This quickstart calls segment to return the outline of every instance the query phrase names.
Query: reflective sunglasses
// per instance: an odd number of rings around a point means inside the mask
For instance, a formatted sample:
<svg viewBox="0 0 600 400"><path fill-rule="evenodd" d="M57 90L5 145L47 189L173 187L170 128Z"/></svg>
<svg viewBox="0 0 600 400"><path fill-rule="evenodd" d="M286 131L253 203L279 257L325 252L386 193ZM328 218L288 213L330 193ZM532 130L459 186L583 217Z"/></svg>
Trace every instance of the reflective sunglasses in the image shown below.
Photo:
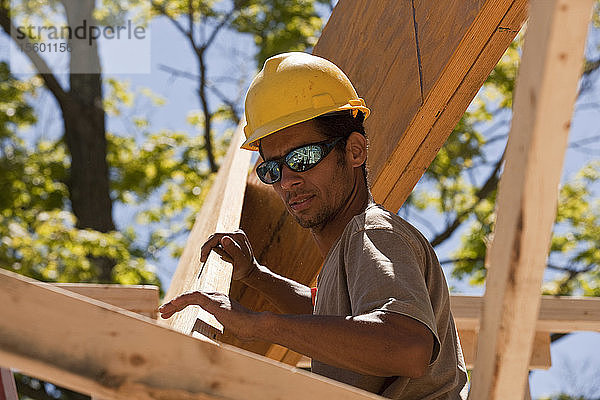
<svg viewBox="0 0 600 400"><path fill-rule="evenodd" d="M273 184L279 181L282 175L282 167L284 163L290 170L297 172L304 172L314 167L328 155L334 147L343 137L338 138L315 143L307 144L291 150L288 154L278 159L274 160L265 161L258 165L256 169L257 174L261 181L267 184Z"/></svg>

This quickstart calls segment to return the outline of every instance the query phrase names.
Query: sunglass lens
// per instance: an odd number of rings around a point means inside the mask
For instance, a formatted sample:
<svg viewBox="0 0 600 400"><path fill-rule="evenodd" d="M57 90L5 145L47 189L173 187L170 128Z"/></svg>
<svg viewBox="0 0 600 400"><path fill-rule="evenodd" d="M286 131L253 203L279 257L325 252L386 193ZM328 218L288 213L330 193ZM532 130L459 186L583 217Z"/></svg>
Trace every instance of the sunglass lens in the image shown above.
<svg viewBox="0 0 600 400"><path fill-rule="evenodd" d="M306 171L314 166L322 159L323 153L321 146L315 145L308 145L301 148L295 150L290 153L286 158L286 162L289 167L294 171L299 172Z"/></svg>
<svg viewBox="0 0 600 400"><path fill-rule="evenodd" d="M271 184L276 182L280 179L281 175L281 171L277 162L273 161L268 161L260 164L257 168L257 174L264 183Z"/></svg>

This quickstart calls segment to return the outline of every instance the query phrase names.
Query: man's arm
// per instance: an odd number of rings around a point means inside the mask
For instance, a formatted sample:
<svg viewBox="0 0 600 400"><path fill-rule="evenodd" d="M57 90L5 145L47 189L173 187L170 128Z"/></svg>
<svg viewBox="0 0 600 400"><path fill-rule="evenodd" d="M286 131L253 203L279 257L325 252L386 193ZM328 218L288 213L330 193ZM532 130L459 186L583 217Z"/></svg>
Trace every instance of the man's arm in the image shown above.
<svg viewBox="0 0 600 400"><path fill-rule="evenodd" d="M269 314L262 314L261 331L257 333L258 338L279 344L330 365L351 370L365 375L384 376L402 376L417 378L424 374L431 358L433 347L433 336L425 325L409 317L390 312L376 311L371 313L354 317L322 316L300 316Z"/></svg>
<svg viewBox="0 0 600 400"><path fill-rule="evenodd" d="M404 376L416 378L423 375L430 361L433 349L433 335L425 325L409 317L393 312L376 311L355 317L300 315L282 315L265 312L259 313L253 312L230 300L225 294L193 292L179 296L160 308L162 318L167 318L191 304L199 305L212 314L223 324L225 328L241 339L255 339L273 342L333 366L344 368L363 374L379 376Z"/></svg>
<svg viewBox="0 0 600 400"><path fill-rule="evenodd" d="M282 313L293 314L312 314L312 304L310 288L299 283L274 273L264 266L259 265L253 254L248 238L242 230L233 232L212 234L201 248L201 261L206 262L210 251L214 250L223 259L233 264L233 279L241 281L259 291Z"/></svg>
<svg viewBox="0 0 600 400"><path fill-rule="evenodd" d="M274 273L266 267L258 264L255 269L245 278L241 281L249 286L261 292L271 303L277 307L280 312L287 314L312 314L313 307L310 288L297 282Z"/></svg>

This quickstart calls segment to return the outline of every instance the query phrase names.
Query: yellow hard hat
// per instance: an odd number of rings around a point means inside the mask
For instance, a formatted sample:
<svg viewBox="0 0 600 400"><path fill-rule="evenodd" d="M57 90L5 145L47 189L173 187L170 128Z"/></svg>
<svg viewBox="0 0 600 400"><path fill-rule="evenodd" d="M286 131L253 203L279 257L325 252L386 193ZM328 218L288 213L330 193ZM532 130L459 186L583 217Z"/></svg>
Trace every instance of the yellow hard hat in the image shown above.
<svg viewBox="0 0 600 400"><path fill-rule="evenodd" d="M367 118L370 112L363 99L359 98L350 80L335 64L323 58L300 52L291 52L277 55L267 59L262 69L252 82L246 95L245 108L246 123L244 131L247 140L243 143L242 148L250 150L258 150L258 140L279 130L333 111L348 110L361 110Z"/></svg>

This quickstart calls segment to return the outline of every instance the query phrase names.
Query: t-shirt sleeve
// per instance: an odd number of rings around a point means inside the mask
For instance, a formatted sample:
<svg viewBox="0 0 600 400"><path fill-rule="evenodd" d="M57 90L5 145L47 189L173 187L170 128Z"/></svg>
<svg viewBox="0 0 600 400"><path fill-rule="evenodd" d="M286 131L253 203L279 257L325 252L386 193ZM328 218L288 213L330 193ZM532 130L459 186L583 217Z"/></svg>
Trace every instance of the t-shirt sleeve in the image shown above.
<svg viewBox="0 0 600 400"><path fill-rule="evenodd" d="M435 361L439 352L440 345L435 318L424 276L424 265L422 259L406 237L400 233L390 229L368 229L352 233L344 255L348 289L350 296L352 314L356 316L379 310L401 314L417 320L427 326L434 336L434 346L431 363Z"/></svg>

